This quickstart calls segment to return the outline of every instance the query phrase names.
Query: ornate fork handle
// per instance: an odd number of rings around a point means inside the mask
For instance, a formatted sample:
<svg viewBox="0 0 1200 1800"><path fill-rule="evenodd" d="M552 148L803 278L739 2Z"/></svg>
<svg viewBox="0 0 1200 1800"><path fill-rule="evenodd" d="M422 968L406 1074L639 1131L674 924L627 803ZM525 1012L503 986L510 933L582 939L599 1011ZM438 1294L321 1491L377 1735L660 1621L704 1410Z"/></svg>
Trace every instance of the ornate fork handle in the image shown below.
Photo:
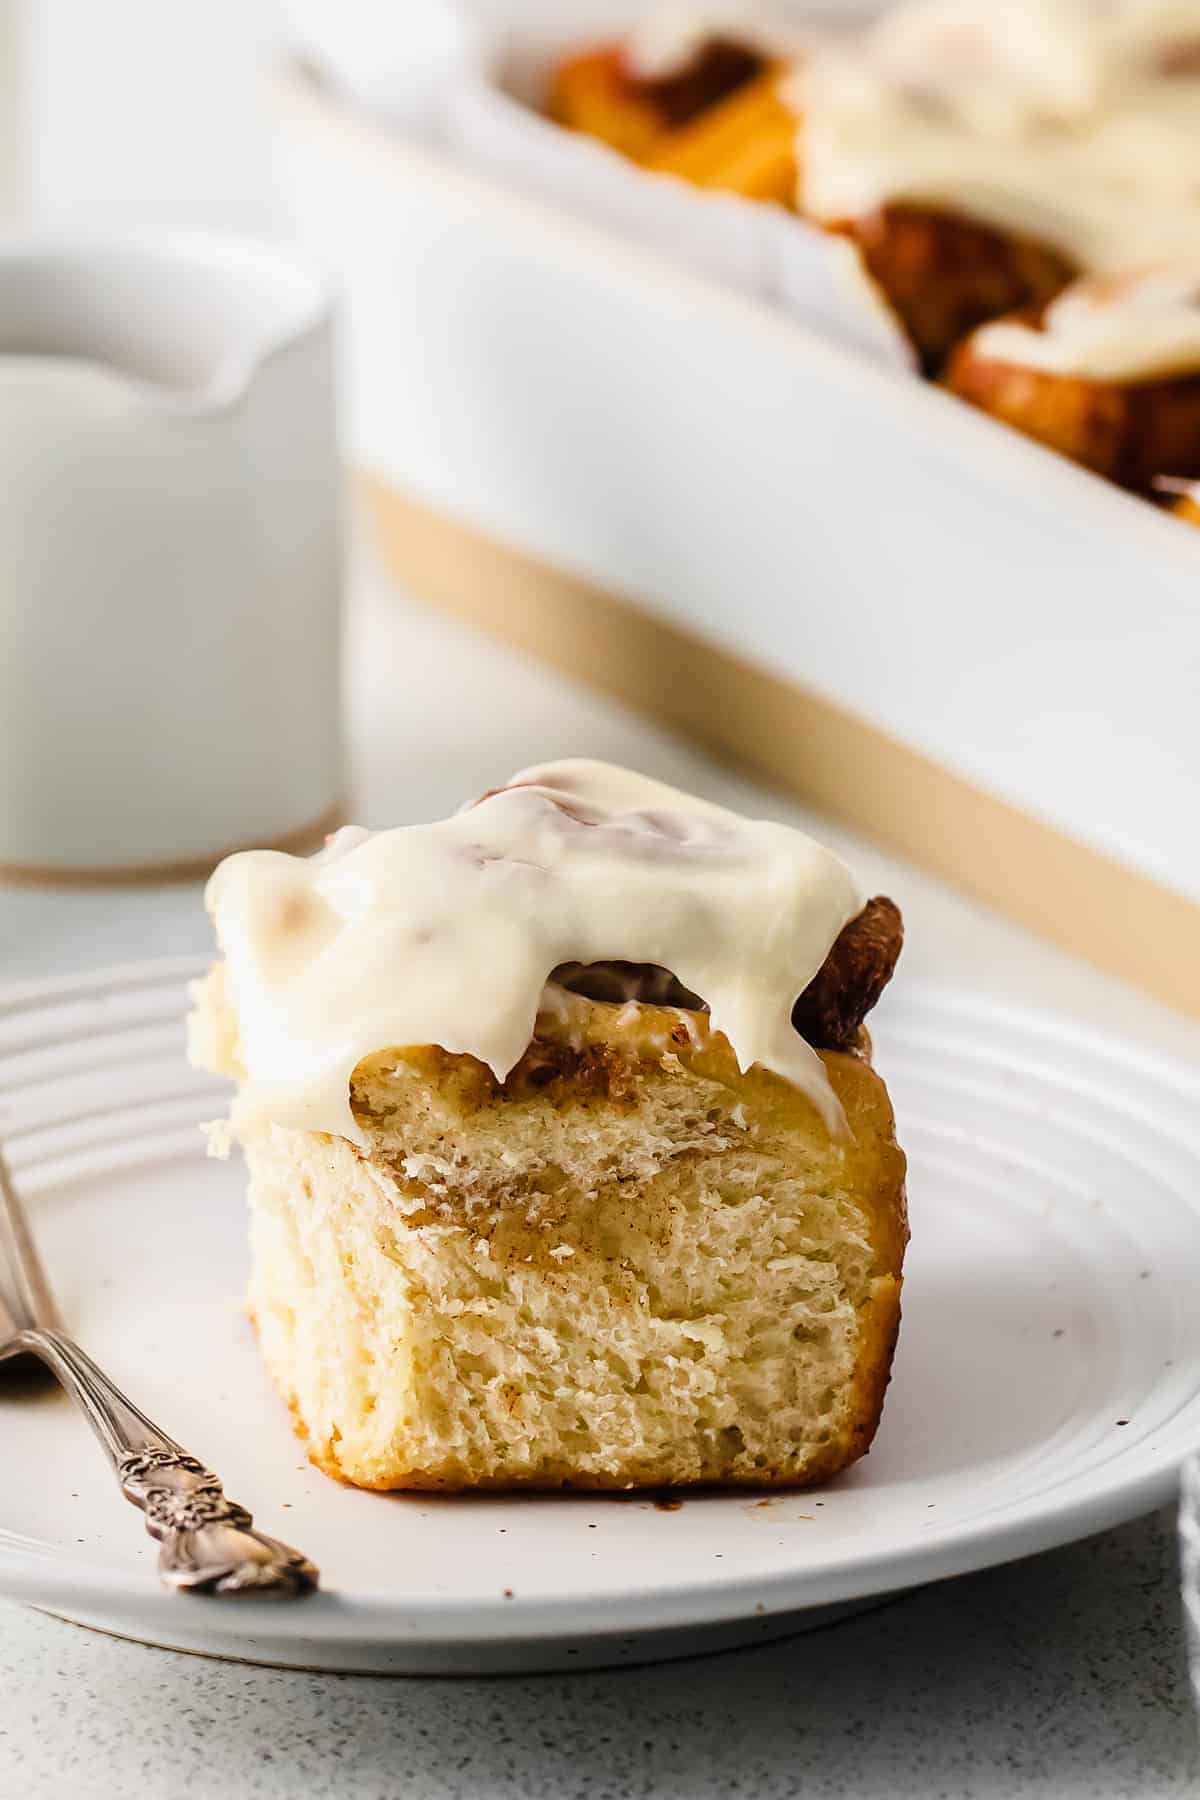
<svg viewBox="0 0 1200 1800"><path fill-rule="evenodd" d="M125 1497L144 1512L147 1531L160 1543L159 1570L165 1585L193 1593L261 1593L303 1594L317 1587L318 1571L301 1553L253 1528L251 1512L226 1497L218 1477L155 1426L117 1388L77 1344L57 1330L30 1328L20 1331L3 1347L8 1354L24 1349L45 1363L84 1411L107 1452Z"/></svg>

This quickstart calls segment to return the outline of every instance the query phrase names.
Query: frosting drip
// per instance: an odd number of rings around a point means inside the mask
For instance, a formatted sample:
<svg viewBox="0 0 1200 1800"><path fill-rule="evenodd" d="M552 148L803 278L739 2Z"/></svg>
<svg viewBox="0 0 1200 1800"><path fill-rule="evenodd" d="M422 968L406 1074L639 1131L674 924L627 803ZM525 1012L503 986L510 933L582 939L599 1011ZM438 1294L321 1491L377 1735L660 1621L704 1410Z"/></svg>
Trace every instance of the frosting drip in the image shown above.
<svg viewBox="0 0 1200 1800"><path fill-rule="evenodd" d="M864 897L839 859L804 834L774 822L753 821L625 770L597 762L567 761L535 768L446 821L374 833L351 829L311 860L263 850L235 855L217 867L205 896L224 957L245 1079L234 1107L235 1122L266 1121L364 1141L350 1111L349 1078L360 1059L382 1049L428 1044L479 1058L502 1080L527 1049L550 974L565 963L620 962L657 965L705 1002L744 1070L757 1062L803 1089L834 1126L840 1117L819 1057L791 1026L792 1009L846 924L863 909Z"/></svg>
<svg viewBox="0 0 1200 1800"><path fill-rule="evenodd" d="M1119 382L1150 381L1185 374L1200 374L1200 258L1198 254L1189 265L1153 269L1129 276L1077 281L1047 306L1038 327L1011 319L986 325L974 335L973 347L980 356L1070 378Z"/></svg>
<svg viewBox="0 0 1200 1800"><path fill-rule="evenodd" d="M1090 272L1164 261L1197 250L1200 230L1200 0L918 0L897 9L852 41L816 53L796 75L796 102L804 117L801 205L813 217L830 222L862 216L893 200L950 210L1053 246Z"/></svg>

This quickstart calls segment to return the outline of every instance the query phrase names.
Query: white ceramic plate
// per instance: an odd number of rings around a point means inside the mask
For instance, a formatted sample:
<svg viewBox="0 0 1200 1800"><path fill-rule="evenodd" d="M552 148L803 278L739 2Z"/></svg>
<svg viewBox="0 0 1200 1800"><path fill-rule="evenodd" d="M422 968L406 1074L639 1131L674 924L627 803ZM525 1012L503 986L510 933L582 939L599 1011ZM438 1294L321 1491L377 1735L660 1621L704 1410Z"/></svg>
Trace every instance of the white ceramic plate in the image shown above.
<svg viewBox="0 0 1200 1800"><path fill-rule="evenodd" d="M341 1488L311 1469L261 1371L240 1300L244 1260L240 1167L205 1161L196 1123L223 1110L221 1085L187 1070L182 1047L183 982L196 968L175 961L0 994L0 1125L67 1317L85 1345L162 1425L210 1463L265 1526L304 1548L323 1568L325 1592L296 1604L206 1600L161 1593L139 1516L119 1498L97 1445L61 1395L0 1394L0 1592L111 1631L185 1649L287 1664L421 1673L566 1666L644 1659L801 1628L822 1612L1057 1544L1146 1510L1171 1493L1179 1460L1200 1438L1200 1075L1062 1024L949 993L896 988L875 1035L911 1161L912 1239L900 1351L878 1444L862 1465L824 1491L771 1497L707 1494L664 1512L649 1497L382 1497Z"/></svg>

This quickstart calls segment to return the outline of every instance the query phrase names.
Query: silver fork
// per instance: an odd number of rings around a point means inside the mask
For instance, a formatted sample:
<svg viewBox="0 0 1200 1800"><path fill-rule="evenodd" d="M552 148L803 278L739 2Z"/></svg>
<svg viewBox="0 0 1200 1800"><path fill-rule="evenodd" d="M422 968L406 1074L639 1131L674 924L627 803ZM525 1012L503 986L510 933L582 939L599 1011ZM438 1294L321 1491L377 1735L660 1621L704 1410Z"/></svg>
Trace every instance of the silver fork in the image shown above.
<svg viewBox="0 0 1200 1800"><path fill-rule="evenodd" d="M46 1365L86 1416L110 1460L124 1496L144 1513L146 1529L160 1544L158 1567L165 1586L192 1593L301 1595L317 1587L318 1571L304 1555L254 1529L250 1512L225 1497L219 1478L152 1423L65 1333L11 1175L0 1150L0 1270L7 1269L14 1310L0 1297L0 1363L29 1353Z"/></svg>

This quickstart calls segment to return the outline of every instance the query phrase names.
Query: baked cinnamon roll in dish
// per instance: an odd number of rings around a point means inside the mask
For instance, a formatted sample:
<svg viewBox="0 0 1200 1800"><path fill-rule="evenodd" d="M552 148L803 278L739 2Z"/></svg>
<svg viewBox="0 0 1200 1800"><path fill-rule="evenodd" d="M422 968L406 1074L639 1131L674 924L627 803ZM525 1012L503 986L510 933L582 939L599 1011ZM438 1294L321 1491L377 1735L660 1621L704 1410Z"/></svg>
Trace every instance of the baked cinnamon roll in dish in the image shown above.
<svg viewBox="0 0 1200 1800"><path fill-rule="evenodd" d="M1073 274L1107 273L1185 255L1200 243L1200 190L1193 176L1200 157L1200 4L1195 0L915 0L890 11L859 40L812 57L796 76L797 102L804 116L800 205L809 217L851 234L932 372L965 333L999 314L1045 305Z"/></svg>
<svg viewBox="0 0 1200 1800"><path fill-rule="evenodd" d="M223 956L194 994L193 1057L239 1081L229 1127L213 1128L217 1152L240 1141L250 1170L251 1304L267 1365L319 1467L364 1488L623 1487L688 1483L811 1484L862 1456L876 1431L896 1338L906 1229L903 1158L863 1022L897 961L902 923L890 900L867 900L836 857L796 830L745 818L608 764L565 762L528 770L445 822L382 832L343 831L312 861L264 851L233 856L216 871L207 894Z"/></svg>
<svg viewBox="0 0 1200 1800"><path fill-rule="evenodd" d="M596 137L652 170L674 173L696 185L793 205L796 186L796 120L781 91L788 68L761 22L733 6L704 12L674 7L655 10L625 39L568 56L554 71L546 109L559 123Z"/></svg>
<svg viewBox="0 0 1200 1800"><path fill-rule="evenodd" d="M865 29L813 38L784 65L784 51L736 93L680 123L662 117L629 154L703 184L784 201L816 225L854 240L872 277L905 327L927 373L940 372L952 347L979 325L1027 307L1041 309L1077 275L1104 275L1188 255L1200 240L1200 0L907 0ZM583 130L595 129L580 109L555 104L557 116Z"/></svg>
<svg viewBox="0 0 1200 1800"><path fill-rule="evenodd" d="M957 395L1069 458L1129 488L1150 493L1164 469L1188 480L1200 478L1200 245L1190 262L1146 270L1134 275L1078 281L1039 314L995 322L981 328L953 353L945 381Z"/></svg>

